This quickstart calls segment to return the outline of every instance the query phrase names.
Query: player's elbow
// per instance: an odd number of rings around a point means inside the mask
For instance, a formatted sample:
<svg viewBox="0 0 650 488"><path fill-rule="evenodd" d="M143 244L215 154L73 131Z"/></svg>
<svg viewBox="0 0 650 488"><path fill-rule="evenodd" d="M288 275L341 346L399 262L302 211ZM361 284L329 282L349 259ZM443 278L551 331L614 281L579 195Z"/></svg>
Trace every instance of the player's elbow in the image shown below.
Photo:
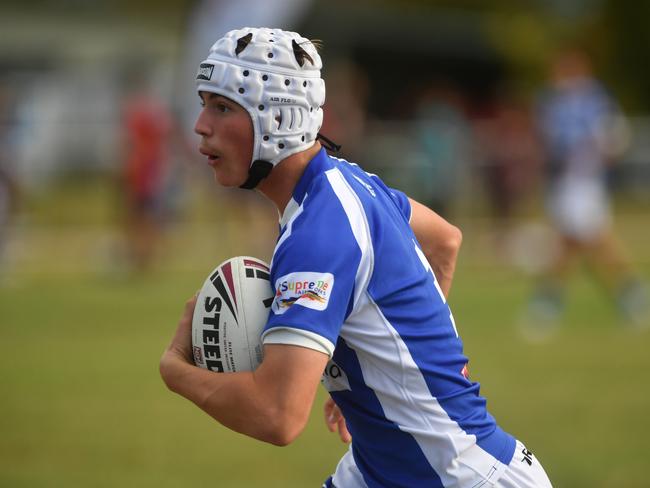
<svg viewBox="0 0 650 488"><path fill-rule="evenodd" d="M298 412L289 413L287 410L273 414L273 420L268 422L266 426L264 440L265 441L276 446L284 447L289 445L295 441L305 428L307 422L308 416Z"/></svg>
<svg viewBox="0 0 650 488"><path fill-rule="evenodd" d="M291 444L298 437L299 433L295 433L288 430L276 430L264 440L273 445L280 447L285 447Z"/></svg>
<svg viewBox="0 0 650 488"><path fill-rule="evenodd" d="M429 239L428 242L423 243L423 250L430 262L436 263L450 261L455 261L456 257L459 253L463 238L461 230L457 227L448 223L443 232L438 235L436 239Z"/></svg>
<svg viewBox="0 0 650 488"><path fill-rule="evenodd" d="M445 239L442 244L447 250L447 251L456 255L459 251L462 244L463 236L461 230L457 227L449 223L449 227L446 233Z"/></svg>
<svg viewBox="0 0 650 488"><path fill-rule="evenodd" d="M288 427L287 428L267 429L264 436L260 437L259 439L267 443L280 447L285 447L291 444L296 440L299 435L301 431L298 431Z"/></svg>

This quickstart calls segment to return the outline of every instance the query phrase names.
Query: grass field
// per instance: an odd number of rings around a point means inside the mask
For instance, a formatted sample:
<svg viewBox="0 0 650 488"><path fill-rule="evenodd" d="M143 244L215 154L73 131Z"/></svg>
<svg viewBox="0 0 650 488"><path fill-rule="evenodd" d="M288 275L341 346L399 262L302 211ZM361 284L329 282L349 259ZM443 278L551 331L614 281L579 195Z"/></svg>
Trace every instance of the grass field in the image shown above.
<svg viewBox="0 0 650 488"><path fill-rule="evenodd" d="M64 189L31 202L13 237L10 265L0 286L0 487L145 487L216 486L223 488L317 487L329 475L345 448L321 423L322 391L307 429L294 444L284 449L265 445L224 429L183 399L167 391L158 375L158 360L171 335L185 299L196 291L212 266L234 254L249 254L268 259L274 237L273 212L245 213L241 200L192 206L191 219L170 229L160 264L147 276L131 276L111 269L111 250L117 237L106 191L95 188L75 188L74 192ZM650 331L634 331L620 324L612 304L584 273L571 281L565 327L548 343L529 345L518 336L515 325L532 283L528 277L495 261L484 245L482 220L469 220L463 224L465 243L450 303L469 356L471 376L482 384L482 391L499 423L526 443L543 462L556 487L648 487L647 467L650 426ZM650 223L645 210L622 214L617 224L635 262L648 277L650 270ZM246 215L255 215L246 227L234 223Z"/></svg>

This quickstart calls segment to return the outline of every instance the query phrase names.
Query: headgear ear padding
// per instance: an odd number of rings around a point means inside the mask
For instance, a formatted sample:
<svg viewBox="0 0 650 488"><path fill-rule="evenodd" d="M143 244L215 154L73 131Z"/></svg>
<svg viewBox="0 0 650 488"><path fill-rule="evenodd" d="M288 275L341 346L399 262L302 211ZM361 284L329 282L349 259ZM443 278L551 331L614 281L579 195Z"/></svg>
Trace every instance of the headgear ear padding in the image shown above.
<svg viewBox="0 0 650 488"><path fill-rule="evenodd" d="M322 64L320 56L311 41L293 32L267 28L245 28L229 32L212 46L207 59L200 64L196 79L198 91L217 93L236 102L246 109L251 116L254 132L254 145L251 165L256 161L266 161L272 166L291 155L306 149L312 145L322 124L323 112L321 108L325 100L325 85L320 75Z"/></svg>

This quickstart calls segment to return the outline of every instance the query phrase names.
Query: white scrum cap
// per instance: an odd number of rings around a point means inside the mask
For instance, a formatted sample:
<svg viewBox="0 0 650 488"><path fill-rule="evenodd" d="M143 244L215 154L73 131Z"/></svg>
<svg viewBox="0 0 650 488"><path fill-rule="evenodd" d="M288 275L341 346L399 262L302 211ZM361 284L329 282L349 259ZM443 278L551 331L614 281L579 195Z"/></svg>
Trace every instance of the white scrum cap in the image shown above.
<svg viewBox="0 0 650 488"><path fill-rule="evenodd" d="M278 162L293 154L309 148L315 140L322 124L323 116L322 106L325 100L325 85L320 73L322 66L321 58L311 41L294 32L268 28L243 28L228 32L212 46L207 59L200 64L196 79L198 91L217 93L238 103L248 111L253 122L254 136L253 156L249 173L249 180L241 187L254 188Z"/></svg>

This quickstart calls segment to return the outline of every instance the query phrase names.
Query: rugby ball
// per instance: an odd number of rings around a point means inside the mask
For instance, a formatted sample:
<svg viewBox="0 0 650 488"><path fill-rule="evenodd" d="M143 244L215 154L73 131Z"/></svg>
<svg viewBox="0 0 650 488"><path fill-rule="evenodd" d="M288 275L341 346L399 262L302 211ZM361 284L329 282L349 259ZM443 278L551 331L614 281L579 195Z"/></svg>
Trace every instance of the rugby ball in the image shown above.
<svg viewBox="0 0 650 488"><path fill-rule="evenodd" d="M192 322L192 345L194 361L197 366L217 372L253 371L262 361L262 350L261 335L267 320L274 295L270 282L270 269L266 263L256 258L244 256L232 258L217 266L204 283L198 295Z"/></svg>

